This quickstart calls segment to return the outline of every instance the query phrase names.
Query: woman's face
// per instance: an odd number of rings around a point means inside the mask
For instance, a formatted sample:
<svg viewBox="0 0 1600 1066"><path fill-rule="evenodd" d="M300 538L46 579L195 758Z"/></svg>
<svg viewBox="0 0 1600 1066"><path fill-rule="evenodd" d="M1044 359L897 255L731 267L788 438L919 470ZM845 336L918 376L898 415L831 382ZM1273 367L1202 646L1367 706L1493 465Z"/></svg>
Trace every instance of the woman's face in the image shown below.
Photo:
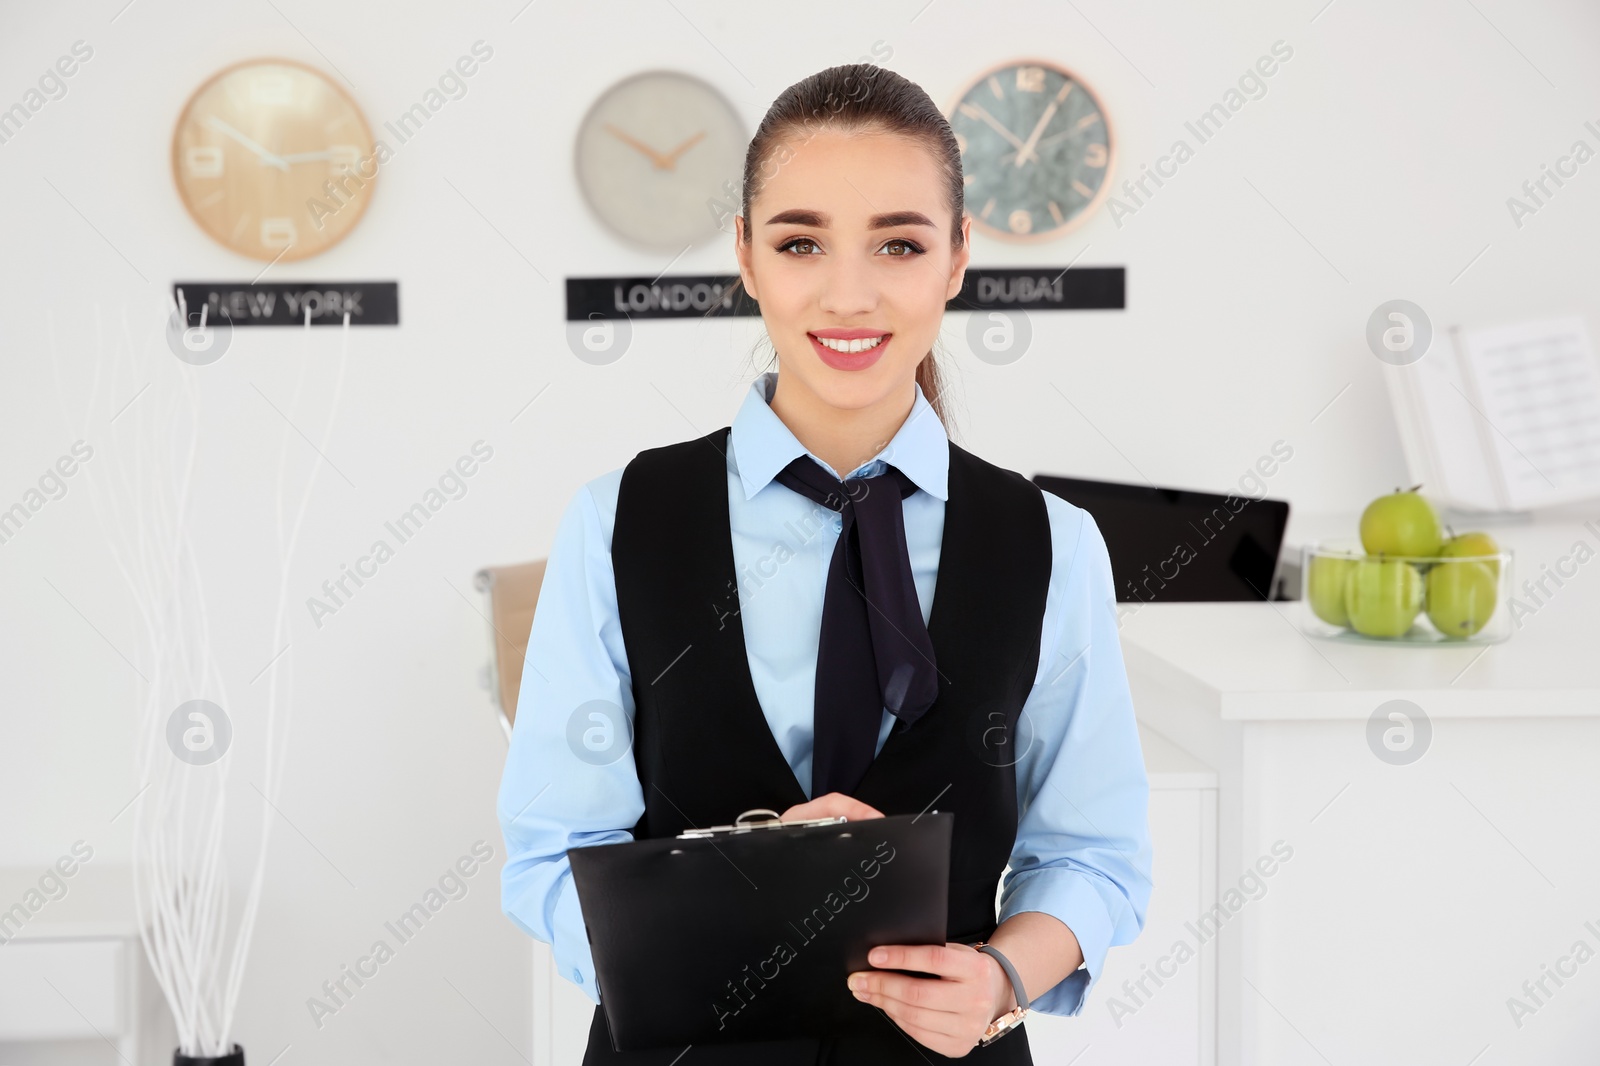
<svg viewBox="0 0 1600 1066"><path fill-rule="evenodd" d="M736 245L744 287L756 301L778 355L780 378L786 389L797 386L829 406L851 410L904 402L920 361L927 355L939 330L946 302L959 292L970 253L970 218L962 217L963 248L952 250L944 181L929 151L913 140L887 134L822 132L780 150L769 164L769 176L751 203L751 219L739 218ZM817 335L845 346L864 349L855 353L832 351Z"/></svg>

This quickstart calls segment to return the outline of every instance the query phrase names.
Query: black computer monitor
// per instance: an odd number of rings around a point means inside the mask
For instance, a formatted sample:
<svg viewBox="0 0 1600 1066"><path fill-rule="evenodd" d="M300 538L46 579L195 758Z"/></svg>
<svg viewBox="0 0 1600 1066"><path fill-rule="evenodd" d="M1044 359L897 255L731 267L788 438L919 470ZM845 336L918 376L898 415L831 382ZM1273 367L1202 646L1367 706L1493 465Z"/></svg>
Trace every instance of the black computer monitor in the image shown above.
<svg viewBox="0 0 1600 1066"><path fill-rule="evenodd" d="M1118 602L1149 602L1270 600L1289 509L1287 501L1040 474L1031 479L1038 485L1091 513L1107 545Z"/></svg>

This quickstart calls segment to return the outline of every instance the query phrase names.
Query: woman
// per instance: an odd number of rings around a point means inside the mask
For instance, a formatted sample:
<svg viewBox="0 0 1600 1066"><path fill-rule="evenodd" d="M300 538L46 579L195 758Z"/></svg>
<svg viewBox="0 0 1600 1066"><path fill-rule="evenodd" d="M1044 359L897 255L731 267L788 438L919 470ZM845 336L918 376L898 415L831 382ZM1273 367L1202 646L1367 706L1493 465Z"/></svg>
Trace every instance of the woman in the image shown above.
<svg viewBox="0 0 1600 1066"><path fill-rule="evenodd" d="M1110 945L1130 943L1142 928L1151 885L1147 783L1120 649L1107 550L1089 514L949 441L932 344L971 255L959 152L948 123L921 88L883 68L862 64L830 68L791 87L773 104L748 149L736 246L742 285L758 303L779 364L753 384L730 427L649 451L579 489L560 522L537 607L498 809L509 852L503 875L504 912L530 934L551 944L560 972L600 1001L566 849L729 823L743 810L765 806L792 818L954 811L947 945L880 947L849 986L886 1019L880 1034L617 1054L597 1007L584 1063L921 1063L968 1056L987 1063L1030 1064L1025 1025L978 1046L990 1026L1029 1000L1034 1011L1076 1015Z"/></svg>

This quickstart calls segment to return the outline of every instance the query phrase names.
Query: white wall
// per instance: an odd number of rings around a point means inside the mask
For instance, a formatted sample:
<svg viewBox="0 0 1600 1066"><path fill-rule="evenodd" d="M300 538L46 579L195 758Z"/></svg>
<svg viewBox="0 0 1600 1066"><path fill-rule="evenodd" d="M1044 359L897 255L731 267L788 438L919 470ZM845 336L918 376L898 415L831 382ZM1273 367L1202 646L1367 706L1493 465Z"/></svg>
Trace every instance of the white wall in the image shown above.
<svg viewBox="0 0 1600 1066"><path fill-rule="evenodd" d="M304 1001L480 837L502 851L492 806L504 745L474 674L488 647L469 579L477 566L540 556L573 489L644 449L726 424L753 373L757 323L644 323L626 359L602 368L572 358L563 342L563 276L656 273L669 259L619 246L584 209L572 178L571 139L585 105L615 80L649 66L688 68L719 85L753 128L773 96L802 76L888 43L894 67L945 103L970 74L1006 58L1037 53L1070 65L1102 96L1120 142L1120 179L1157 158L1278 39L1295 51L1254 99L1119 228L1105 212L1061 243L976 246L977 264L1126 264L1129 310L1036 317L1034 349L1014 365L992 367L964 352L958 315L945 323L960 441L1013 469L1225 489L1280 437L1295 449L1269 491L1313 512L1351 508L1406 479L1377 363L1362 342L1367 315L1385 299L1410 298L1441 324L1596 310L1600 161L1587 164L1538 214L1515 227L1505 201L1600 119L1594 63L1600 12L1580 0L1276 3L834 3L764 9L732 2L423 4L181 4L154 0L54 6L0 2L0 106L8 106L80 38L95 55L0 153L0 505L9 506L81 434L99 449L84 474L109 478L118 453L105 414L133 397L143 381L105 382L84 433L92 383L122 338L154 368L144 403L174 394L182 370L204 396L195 529L238 734L233 799L243 838L262 808L249 782L259 743L275 591L272 480L287 413L308 432L327 416L341 346L338 331L245 330L222 362L191 372L160 350L166 289L178 277L249 279L260 268L217 247L188 220L167 164L172 124L191 90L238 58L279 53L343 71L375 127L403 111L479 38L496 50L469 86L384 168L367 219L333 252L267 276L400 280L402 328L355 331L326 455L343 475L321 468L289 580L294 723L268 888L238 1031L256 1063L292 1046L284 1062L514 1060L528 1048L526 944L499 913L497 874L487 870L337 1016L314 1028ZM110 820L138 791L129 753L140 698L141 630L80 476L0 551L0 865L45 865L82 837L104 862L127 861L130 819ZM495 457L338 615L315 628L302 603L479 438ZM673 262L674 272L732 270L731 235ZM291 434L286 455L302 477L314 454Z"/></svg>

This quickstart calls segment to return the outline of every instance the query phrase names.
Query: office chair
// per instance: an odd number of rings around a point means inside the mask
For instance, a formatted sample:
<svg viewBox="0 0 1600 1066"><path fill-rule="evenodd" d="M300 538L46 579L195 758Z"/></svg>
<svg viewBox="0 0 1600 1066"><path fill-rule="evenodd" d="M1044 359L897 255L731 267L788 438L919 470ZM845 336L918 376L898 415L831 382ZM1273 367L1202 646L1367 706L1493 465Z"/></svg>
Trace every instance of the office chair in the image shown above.
<svg viewBox="0 0 1600 1066"><path fill-rule="evenodd" d="M475 576L475 588L486 594L492 651L485 669L484 684L489 690L508 742L514 721L526 650L537 600L548 560L541 558L525 563L480 569Z"/></svg>

